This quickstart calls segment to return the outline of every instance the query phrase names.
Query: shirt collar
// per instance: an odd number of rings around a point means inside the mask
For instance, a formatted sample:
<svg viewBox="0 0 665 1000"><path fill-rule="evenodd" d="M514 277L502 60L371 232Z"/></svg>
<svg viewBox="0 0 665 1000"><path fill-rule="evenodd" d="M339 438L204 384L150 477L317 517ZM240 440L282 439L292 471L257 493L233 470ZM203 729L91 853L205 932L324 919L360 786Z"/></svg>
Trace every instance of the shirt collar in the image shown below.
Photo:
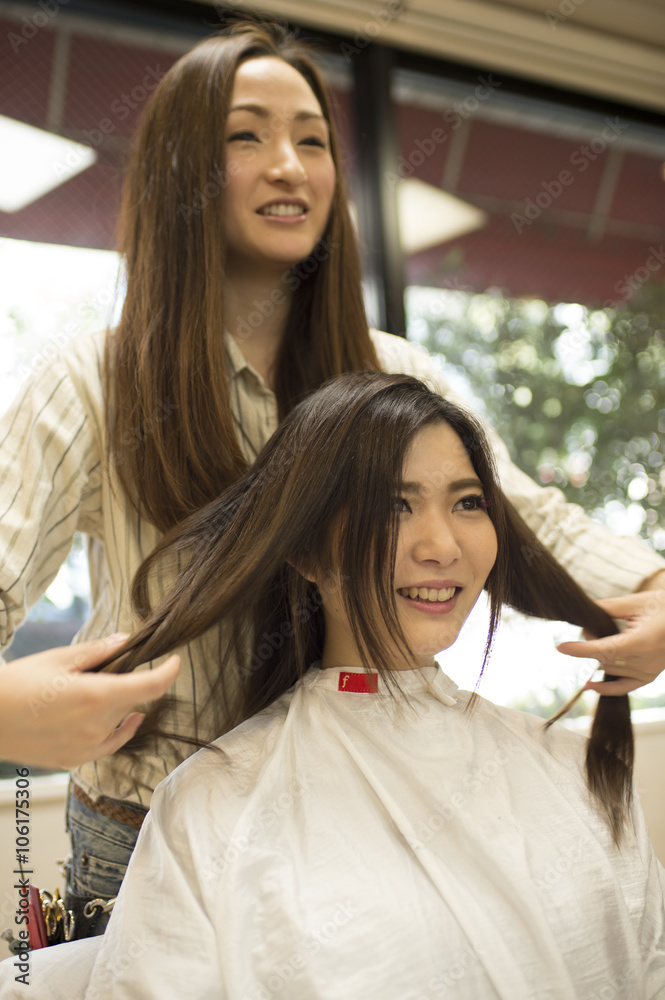
<svg viewBox="0 0 665 1000"><path fill-rule="evenodd" d="M231 365L231 377L234 379L241 375L241 373L246 372L253 377L262 388L268 391L263 379L256 371L249 362L236 341L226 330L224 333L226 349Z"/></svg>

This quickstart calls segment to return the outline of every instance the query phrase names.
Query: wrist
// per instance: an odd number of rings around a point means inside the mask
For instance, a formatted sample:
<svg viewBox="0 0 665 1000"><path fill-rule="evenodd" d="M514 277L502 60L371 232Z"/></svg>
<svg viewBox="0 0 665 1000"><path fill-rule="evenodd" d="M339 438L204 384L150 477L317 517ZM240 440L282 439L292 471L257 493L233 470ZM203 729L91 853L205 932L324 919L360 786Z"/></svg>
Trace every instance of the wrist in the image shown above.
<svg viewBox="0 0 665 1000"><path fill-rule="evenodd" d="M643 580L636 589L636 592L640 592L661 589L665 589L665 569L656 572Z"/></svg>

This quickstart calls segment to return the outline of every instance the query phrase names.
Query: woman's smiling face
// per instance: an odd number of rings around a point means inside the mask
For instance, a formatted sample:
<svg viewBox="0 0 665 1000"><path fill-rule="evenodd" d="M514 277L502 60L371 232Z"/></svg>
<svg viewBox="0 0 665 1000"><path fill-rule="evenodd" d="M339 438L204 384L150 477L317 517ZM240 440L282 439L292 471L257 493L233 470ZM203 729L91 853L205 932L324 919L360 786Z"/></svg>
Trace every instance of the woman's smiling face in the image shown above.
<svg viewBox="0 0 665 1000"><path fill-rule="evenodd" d="M229 279L261 269L276 270L291 267L311 254L325 231L335 191L336 175L330 148L328 126L316 96L303 76L284 61L275 57L259 57L244 61L236 72L226 128L226 155L225 222Z"/></svg>
<svg viewBox="0 0 665 1000"><path fill-rule="evenodd" d="M399 618L410 647L419 659L425 661L454 642L481 592L496 558L497 548L496 532L484 504L483 488L461 439L449 425L442 423L425 427L415 437L404 467L402 490L399 498L400 518L394 581Z"/></svg>
<svg viewBox="0 0 665 1000"><path fill-rule="evenodd" d="M395 669L416 667L430 662L435 654L452 645L482 590L496 558L497 548L496 532L484 504L483 488L460 438L448 424L442 422L426 426L415 435L404 465L400 494L395 500L400 517L393 586L399 621L414 656L414 662L405 663L403 655L396 648L394 661L386 666ZM338 591L321 589L326 625L323 666L360 666L362 662Z"/></svg>

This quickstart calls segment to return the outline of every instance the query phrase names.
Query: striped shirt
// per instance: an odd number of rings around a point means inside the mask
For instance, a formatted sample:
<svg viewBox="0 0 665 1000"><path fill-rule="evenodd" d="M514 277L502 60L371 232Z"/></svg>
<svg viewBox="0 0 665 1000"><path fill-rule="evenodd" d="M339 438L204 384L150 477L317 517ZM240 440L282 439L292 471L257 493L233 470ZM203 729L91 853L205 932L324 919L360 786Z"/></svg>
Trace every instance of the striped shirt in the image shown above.
<svg viewBox="0 0 665 1000"><path fill-rule="evenodd" d="M136 513L110 467L106 442L102 377L104 333L79 338L55 362L26 382L0 424L0 649L8 646L18 626L55 577L69 551L76 530L87 535L93 612L77 638L85 639L133 629L129 595L135 571L161 538L157 528ZM665 562L638 539L616 537L606 528L591 521L578 506L567 503L558 489L539 487L515 467L499 438L492 434L503 488L532 529L592 597L608 597L633 591L644 577L665 568ZM193 750L175 741L156 754L145 753L135 766L124 756L109 757L83 765L76 774L78 783L94 799L101 794L148 805L154 786ZM177 717L166 720L166 727L188 732L196 728L203 739L216 737L211 716L205 710L223 640L221 629L215 629L179 651L183 665L173 692L178 700ZM278 426L276 397L247 362L236 343L228 337L232 407L241 444L248 460L252 461ZM385 333L373 332L373 340L383 369L390 372L404 372L421 378L450 399L453 395L430 357L421 347Z"/></svg>

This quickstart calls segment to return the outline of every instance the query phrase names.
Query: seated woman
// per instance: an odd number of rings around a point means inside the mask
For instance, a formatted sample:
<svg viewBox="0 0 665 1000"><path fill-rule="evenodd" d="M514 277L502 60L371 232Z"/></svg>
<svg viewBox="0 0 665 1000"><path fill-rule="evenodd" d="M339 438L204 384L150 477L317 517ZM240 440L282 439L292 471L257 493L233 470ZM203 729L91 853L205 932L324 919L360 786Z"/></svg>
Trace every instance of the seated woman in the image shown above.
<svg viewBox="0 0 665 1000"><path fill-rule="evenodd" d="M596 795L585 780L584 739L458 689L433 659L452 644L484 587L492 608L486 659L502 604L611 632L612 624L532 537L499 490L483 433L466 414L409 376L355 373L334 381L305 400L288 416L245 477L161 544L138 574L134 597L145 623L126 643L123 669L188 641L222 617L233 624L229 646L216 670L229 681L225 664L234 660L237 728L183 764L158 787L105 936L85 943L97 952L85 997L288 1000L589 1000L601 997L647 1000L665 996L665 919L661 876L638 804L630 801L630 743L604 734L588 765ZM156 560L182 567L172 593L152 611L148 582ZM156 715L143 724L145 740L159 733Z"/></svg>

